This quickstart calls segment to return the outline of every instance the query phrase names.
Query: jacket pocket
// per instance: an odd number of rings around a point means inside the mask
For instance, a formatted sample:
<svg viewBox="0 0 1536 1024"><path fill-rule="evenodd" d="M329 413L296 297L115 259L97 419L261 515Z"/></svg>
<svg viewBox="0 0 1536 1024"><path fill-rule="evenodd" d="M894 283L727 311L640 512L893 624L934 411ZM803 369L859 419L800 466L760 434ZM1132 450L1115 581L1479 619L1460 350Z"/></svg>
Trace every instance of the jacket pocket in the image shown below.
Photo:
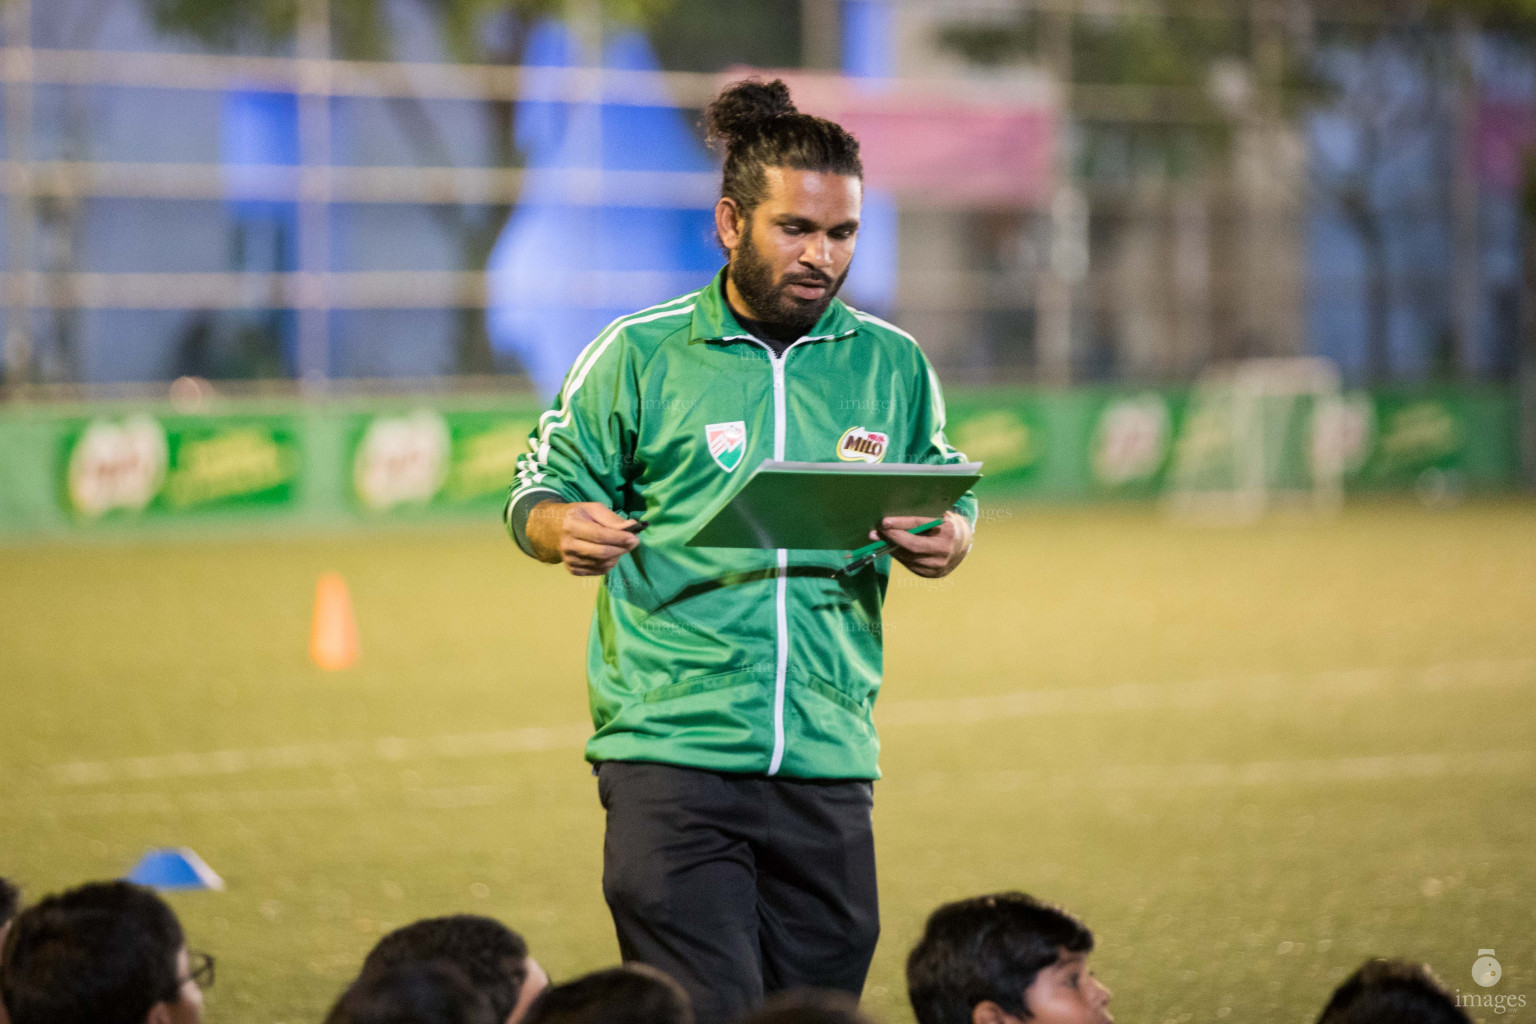
<svg viewBox="0 0 1536 1024"><path fill-rule="evenodd" d="M826 699L841 706L855 715L864 716L868 710L865 704L860 702L829 684L813 678L803 678L798 681L800 685L815 692Z"/></svg>
<svg viewBox="0 0 1536 1024"><path fill-rule="evenodd" d="M738 668L715 674L681 680L646 691L643 697L644 703L658 703L696 694L758 683L762 674L756 670Z"/></svg>

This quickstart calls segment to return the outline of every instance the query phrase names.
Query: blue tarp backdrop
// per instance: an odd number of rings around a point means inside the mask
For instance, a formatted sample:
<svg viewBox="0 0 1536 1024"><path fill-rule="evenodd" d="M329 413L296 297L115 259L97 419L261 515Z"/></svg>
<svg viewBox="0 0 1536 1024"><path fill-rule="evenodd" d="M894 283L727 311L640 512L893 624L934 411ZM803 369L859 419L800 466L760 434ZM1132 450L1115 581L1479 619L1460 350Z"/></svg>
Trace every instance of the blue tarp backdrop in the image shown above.
<svg viewBox="0 0 1536 1024"><path fill-rule="evenodd" d="M495 350L515 356L542 394L554 396L577 354L612 320L701 286L725 260L713 235L714 186L700 191L612 176L608 172L688 172L713 176L719 169L690 122L697 114L670 106L660 81L648 80L638 96L627 81L622 103L610 94L581 104L524 98L517 108L517 142L524 155L527 177L523 196L490 257L488 329ZM877 313L886 313L893 303L897 276L897 220L894 199L880 192L865 195L858 249L843 297ZM580 41L566 24L551 20L534 29L524 61L529 68L581 66ZM616 70L660 70L646 36L630 30L611 37L602 48L601 66ZM572 202L573 189L595 189L595 201ZM527 84L531 97L545 91L534 73ZM869 22L867 35L880 36L878 23Z"/></svg>
<svg viewBox="0 0 1536 1024"><path fill-rule="evenodd" d="M664 105L640 106L631 90L622 102L559 103L526 98L517 105L517 141L527 161L524 194L490 257L488 329L495 349L515 355L542 394L553 395L577 355L611 320L700 286L723 262L713 236L712 206L634 206L623 185L597 172L670 171L709 173L716 168L680 110ZM532 33L525 61L529 67L561 67L582 64L578 41L564 23L546 22ZM606 42L602 66L618 70L660 70L645 36L628 31ZM597 185L597 202L571 202L574 173ZM648 84L659 104L666 102L660 83ZM540 83L533 79L528 92L538 96Z"/></svg>

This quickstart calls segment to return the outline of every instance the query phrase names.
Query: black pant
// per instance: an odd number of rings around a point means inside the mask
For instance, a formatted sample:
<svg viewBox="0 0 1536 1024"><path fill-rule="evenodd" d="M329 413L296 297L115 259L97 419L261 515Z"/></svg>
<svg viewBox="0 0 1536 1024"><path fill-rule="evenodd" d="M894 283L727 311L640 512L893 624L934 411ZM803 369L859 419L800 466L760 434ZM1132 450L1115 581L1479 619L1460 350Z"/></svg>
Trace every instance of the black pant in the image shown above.
<svg viewBox="0 0 1536 1024"><path fill-rule="evenodd" d="M691 995L699 1024L722 1024L760 1005L765 993L803 987L839 989L860 995L879 933L871 815L873 786L869 781L813 781L726 774L645 762L604 762L599 769L599 794L607 814L603 883L624 960L644 961L676 978Z"/></svg>

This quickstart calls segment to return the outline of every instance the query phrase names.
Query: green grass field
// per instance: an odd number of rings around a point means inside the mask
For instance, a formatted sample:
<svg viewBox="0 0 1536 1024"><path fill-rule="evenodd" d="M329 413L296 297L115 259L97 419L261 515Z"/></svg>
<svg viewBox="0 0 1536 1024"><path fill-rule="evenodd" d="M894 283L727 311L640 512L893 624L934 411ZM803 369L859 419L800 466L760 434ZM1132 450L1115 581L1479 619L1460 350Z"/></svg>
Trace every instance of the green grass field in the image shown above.
<svg viewBox="0 0 1536 1024"><path fill-rule="evenodd" d="M898 571L887 604L887 677L880 706L885 778L876 788L884 930L865 1005L888 1024L908 1021L900 968L928 910L942 900L1014 886L1065 903L1100 936L1094 961L1121 1021L1308 1022L1333 986L1369 954L1420 957L1465 992L1478 948L1495 948L1506 973L1495 992L1528 996L1515 1021L1536 1011L1536 504L1510 501L1430 513L1408 503L1361 506L1332 522L1280 519L1255 528L1211 531L1171 525L1147 510L994 511L962 571L932 584ZM174 896L192 945L219 956L210 1021L316 1023L380 932L417 917L453 911L491 912L520 929L557 978L613 962L617 954L599 888L601 813L580 749L586 715L582 663L594 587L523 558L493 525L431 532L0 549L0 869L35 896L85 879L121 875L147 846L191 845L228 881L228 891ZM347 576L360 624L363 658L355 670L325 675L305 658L315 577L331 568Z"/></svg>

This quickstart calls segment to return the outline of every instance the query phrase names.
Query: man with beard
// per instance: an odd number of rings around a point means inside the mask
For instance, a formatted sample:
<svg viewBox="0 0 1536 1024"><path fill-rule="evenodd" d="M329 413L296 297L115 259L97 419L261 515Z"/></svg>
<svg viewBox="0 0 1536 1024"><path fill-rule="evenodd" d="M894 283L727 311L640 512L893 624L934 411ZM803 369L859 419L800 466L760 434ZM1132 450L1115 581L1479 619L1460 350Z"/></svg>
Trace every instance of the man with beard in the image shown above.
<svg viewBox="0 0 1536 1024"><path fill-rule="evenodd" d="M945 464L965 460L944 437L944 408L936 376L911 336L836 299L854 252L863 189L858 144L840 125L797 112L783 83L747 81L726 88L705 112L710 143L726 150L716 227L729 265L705 288L613 322L577 359L553 408L542 414L505 506L507 526L524 552L580 576L601 575L586 664L595 733L587 746L607 816L603 882L624 959L643 961L675 977L689 991L700 1024L736 1019L774 991L808 987L861 992L879 930L870 816L879 745L870 717L882 672L880 615L891 559L849 575L838 552L687 547L714 504L764 459ZM877 531L907 570L932 579L953 571L970 547L977 505L968 493L931 533L912 534L920 518L886 519Z"/></svg>

